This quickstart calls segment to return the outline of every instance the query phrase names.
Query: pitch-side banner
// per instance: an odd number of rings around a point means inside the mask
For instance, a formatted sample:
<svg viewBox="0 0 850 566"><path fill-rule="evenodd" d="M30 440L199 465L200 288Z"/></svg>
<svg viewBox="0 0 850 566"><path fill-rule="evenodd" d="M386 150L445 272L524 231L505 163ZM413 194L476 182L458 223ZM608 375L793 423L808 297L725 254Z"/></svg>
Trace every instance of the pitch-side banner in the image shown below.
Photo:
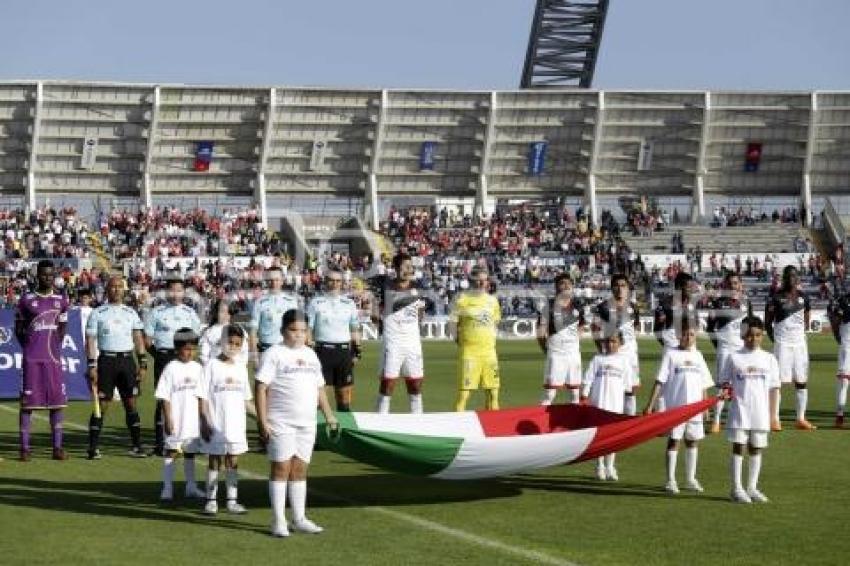
<svg viewBox="0 0 850 566"><path fill-rule="evenodd" d="M68 322L62 346L62 363L67 392L69 400L90 400L91 396L86 377L86 364L83 334L79 308L71 308L69 312ZM0 309L0 399L16 399L20 397L22 374L22 349L15 335L15 311L10 309Z"/></svg>

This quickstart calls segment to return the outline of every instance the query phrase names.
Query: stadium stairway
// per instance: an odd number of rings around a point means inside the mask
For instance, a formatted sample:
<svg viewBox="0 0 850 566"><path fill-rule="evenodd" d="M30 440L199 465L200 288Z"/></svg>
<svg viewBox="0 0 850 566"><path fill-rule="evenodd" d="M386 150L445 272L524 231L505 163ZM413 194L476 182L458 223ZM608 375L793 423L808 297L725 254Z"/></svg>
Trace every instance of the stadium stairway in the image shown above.
<svg viewBox="0 0 850 566"><path fill-rule="evenodd" d="M793 224L762 223L754 226L717 228L700 225L674 225L661 232L657 232L649 237L641 237L626 233L623 238L626 244L638 254L671 254L671 240L675 232L681 231L686 251L699 245L704 253L723 252L735 254L756 253L771 253L794 252L794 237L812 238L809 230Z"/></svg>

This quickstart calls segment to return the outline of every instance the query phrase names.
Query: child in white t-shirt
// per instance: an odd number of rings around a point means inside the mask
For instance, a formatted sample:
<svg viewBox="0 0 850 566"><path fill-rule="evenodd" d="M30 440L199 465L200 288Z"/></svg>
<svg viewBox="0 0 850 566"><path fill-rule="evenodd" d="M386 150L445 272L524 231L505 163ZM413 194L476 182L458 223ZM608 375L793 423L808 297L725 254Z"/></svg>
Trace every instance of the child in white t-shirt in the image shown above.
<svg viewBox="0 0 850 566"><path fill-rule="evenodd" d="M282 320L283 344L273 346L265 352L255 378L256 386L255 396L260 434L267 443L267 452L271 465L269 491L273 511L272 536L285 537L290 534L285 517L285 507L288 489L292 511L293 527L295 531L314 534L324 530L305 516L307 467L311 459L316 434L317 420L316 408L318 404L330 428L338 428L338 422L328 402L324 389L325 384L320 363L314 351L306 346L307 318L303 311L293 309L286 312Z"/></svg>
<svg viewBox="0 0 850 566"><path fill-rule="evenodd" d="M226 325L221 330L221 352L216 358L209 360L204 369L201 387L197 391L201 420L202 450L209 455L206 489L207 502L203 512L214 515L218 509L217 498L218 478L223 456L226 469L226 480L227 512L240 515L247 511L238 502L238 481L237 464L238 456L248 451L246 428L246 405L250 404L252 397L246 365L239 361L245 339L244 331L237 325Z"/></svg>
<svg viewBox="0 0 850 566"><path fill-rule="evenodd" d="M767 445L773 411L778 401L780 383L778 362L774 355L761 349L764 332L764 323L758 317L749 317L744 320L744 348L731 354L724 365L719 380L727 390L731 388L731 401L727 425L727 438L733 445L730 473L732 486L731 499L737 503L768 502L768 498L757 489L761 466L761 452ZM745 444L749 448L749 471L748 486L745 491L742 484L743 452Z"/></svg>
<svg viewBox="0 0 850 566"><path fill-rule="evenodd" d="M709 369L702 355L696 347L696 329L689 321L683 320L677 332L679 336L679 348L668 349L664 355L644 414L651 414L663 387L667 403L667 408L671 409L700 401L706 398L706 390L714 386ZM686 422L673 428L669 433L666 451L667 482L665 486L666 491L673 494L680 493L675 477L679 443L683 438L686 446L686 488L700 493L704 491L696 476L696 471L698 452L697 443L704 438L703 414L699 414Z"/></svg>
<svg viewBox="0 0 850 566"><path fill-rule="evenodd" d="M621 332L615 332L599 341L604 351L594 356L586 370L582 384L582 398L588 400L590 405L614 413L623 413L625 394L639 385L630 358L618 352L623 340ZM598 458L596 476L601 480L618 481L618 475L615 466L615 453Z"/></svg>
<svg viewBox="0 0 850 566"><path fill-rule="evenodd" d="M195 479L194 458L200 446L199 414L198 410L197 391L201 382L202 366L193 360L194 352L199 337L189 328L181 328L174 335L174 345L177 358L166 365L156 388L155 395L156 399L162 401L165 438L165 450L163 463L161 501L172 501L173 495L174 460L179 453L184 455L185 493L187 498L204 498L206 493L198 489Z"/></svg>

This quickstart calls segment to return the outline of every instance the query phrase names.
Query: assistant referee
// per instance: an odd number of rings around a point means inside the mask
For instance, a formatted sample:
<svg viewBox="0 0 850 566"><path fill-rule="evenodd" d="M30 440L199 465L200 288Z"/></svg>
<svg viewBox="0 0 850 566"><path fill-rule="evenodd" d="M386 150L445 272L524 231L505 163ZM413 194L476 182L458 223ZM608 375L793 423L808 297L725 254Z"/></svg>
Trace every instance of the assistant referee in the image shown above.
<svg viewBox="0 0 850 566"><path fill-rule="evenodd" d="M97 387L100 410L100 417L93 412L89 421L89 443L87 457L91 460L101 459L101 453L98 444L104 418L116 387L119 393L125 410L126 422L130 435L131 443L130 455L134 457L145 457L146 453L142 447L140 418L136 408L136 401L141 383L147 371L147 357L143 337L143 324L136 311L124 304L125 283L123 278L116 276L109 279L106 290L107 302L92 311L86 325L87 349L90 385Z"/></svg>

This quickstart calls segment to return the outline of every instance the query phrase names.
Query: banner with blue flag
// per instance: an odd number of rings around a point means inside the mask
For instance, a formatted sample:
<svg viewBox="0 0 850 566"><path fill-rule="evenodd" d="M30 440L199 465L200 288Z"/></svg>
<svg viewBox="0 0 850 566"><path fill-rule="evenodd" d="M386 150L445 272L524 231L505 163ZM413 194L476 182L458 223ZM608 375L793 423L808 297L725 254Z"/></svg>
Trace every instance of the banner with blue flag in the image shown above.
<svg viewBox="0 0 850 566"><path fill-rule="evenodd" d="M544 170L545 158L546 152L548 145L548 141L538 141L536 142L531 142L529 147L528 164L528 174L531 176L538 176L542 174Z"/></svg>
<svg viewBox="0 0 850 566"><path fill-rule="evenodd" d="M212 158L214 143L213 141L198 141L196 147L196 153L193 168L196 171L203 171L201 172L209 171Z"/></svg>
<svg viewBox="0 0 850 566"><path fill-rule="evenodd" d="M91 400L91 395L86 376L87 366L80 311L77 307L69 309L65 336L62 343L62 364L68 400ZM15 311L11 309L0 309L0 399L16 399L20 398L22 375L22 348L15 335Z"/></svg>
<svg viewBox="0 0 850 566"><path fill-rule="evenodd" d="M421 146L420 157L420 170L434 171L435 163L435 155L437 142L433 141L424 141Z"/></svg>

